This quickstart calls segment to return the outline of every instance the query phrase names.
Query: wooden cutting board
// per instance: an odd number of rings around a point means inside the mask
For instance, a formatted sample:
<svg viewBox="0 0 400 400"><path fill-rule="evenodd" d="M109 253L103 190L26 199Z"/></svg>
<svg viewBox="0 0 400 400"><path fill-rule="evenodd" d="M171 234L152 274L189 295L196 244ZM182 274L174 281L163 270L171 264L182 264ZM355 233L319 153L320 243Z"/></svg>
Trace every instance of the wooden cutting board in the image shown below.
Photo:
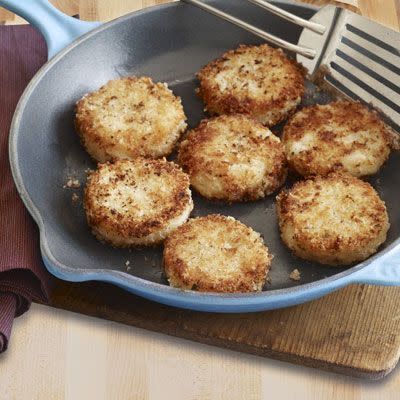
<svg viewBox="0 0 400 400"><path fill-rule="evenodd" d="M165 306L137 297L111 285L95 282L76 284L58 281L56 289L50 301L51 306L61 308L187 339L244 352L350 375L375 379L380 379L391 371L397 363L400 355L400 288L376 287L365 285L357 285L351 286L313 302L294 307L266 312L235 314L217 314L188 311Z"/></svg>
<svg viewBox="0 0 400 400"><path fill-rule="evenodd" d="M110 285L94 282L75 284L57 281L56 289L50 301L51 306L85 314L221 347L355 376L378 379L389 373L398 362L400 355L400 288L375 287L364 285L351 286L313 302L290 308L252 314L212 314L181 310L157 304L132 295ZM166 1L148 0L53 0L52 2L70 14L79 14L82 19L96 19L107 20L141 7ZM400 0L387 0L378 2L374 0L346 0L348 6L397 30L400 26ZM19 23L23 21L0 9L0 22ZM322 4L322 0L310 2Z"/></svg>

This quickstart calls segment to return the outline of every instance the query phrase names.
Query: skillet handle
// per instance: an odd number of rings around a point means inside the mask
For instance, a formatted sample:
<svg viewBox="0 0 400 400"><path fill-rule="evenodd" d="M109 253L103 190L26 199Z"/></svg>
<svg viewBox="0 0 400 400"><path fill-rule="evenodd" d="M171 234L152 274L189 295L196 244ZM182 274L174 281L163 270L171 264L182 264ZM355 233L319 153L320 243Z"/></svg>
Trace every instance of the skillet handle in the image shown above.
<svg viewBox="0 0 400 400"><path fill-rule="evenodd" d="M81 21L64 14L46 0L0 0L0 5L8 10L17 14L35 26L43 35L46 41L48 50L48 58L50 59L57 53L80 36L100 25L100 22L91 22Z"/></svg>
<svg viewBox="0 0 400 400"><path fill-rule="evenodd" d="M389 286L400 286L400 246L398 246L393 249L364 268L359 271L352 274L352 283L358 283Z"/></svg>

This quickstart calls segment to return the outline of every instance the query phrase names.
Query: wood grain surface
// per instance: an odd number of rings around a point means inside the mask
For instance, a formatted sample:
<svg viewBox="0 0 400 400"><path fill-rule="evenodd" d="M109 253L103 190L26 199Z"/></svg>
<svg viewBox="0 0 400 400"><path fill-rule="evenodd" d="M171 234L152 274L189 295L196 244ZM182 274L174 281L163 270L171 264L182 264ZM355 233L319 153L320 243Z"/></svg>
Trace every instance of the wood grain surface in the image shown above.
<svg viewBox="0 0 400 400"><path fill-rule="evenodd" d="M358 376L380 378L392 370L400 356L400 289L366 286L351 286L317 301L288 309L254 314L224 315L205 314L174 309L143 300L108 285L96 283L72 284L60 282L51 301L53 306L148 329L143 330L34 304L30 313L16 320L10 349L0 357L0 399L162 399L256 399L270 397L284 399L397 399L400 388L400 376L398 371L378 384L297 367L275 361L197 344L147 331L152 330L245 352ZM54 4L67 13L89 20L108 20L131 11L165 1L143 0L52 0ZM400 28L399 0L349 0L347 6L393 28ZM0 8L0 22L14 24L25 22Z"/></svg>
<svg viewBox="0 0 400 400"><path fill-rule="evenodd" d="M400 373L398 369L383 380L371 382L293 365L277 361L204 345L104 320L33 304L31 310L15 322L11 346L0 358L0 400L7 400L145 400L321 400L398 400L400 391Z"/></svg>
<svg viewBox="0 0 400 400"><path fill-rule="evenodd" d="M203 313L183 310L161 305L138 297L110 285L94 282L79 284L71 284L60 281L51 300L51 306L62 308L150 330L265 357L272 358L353 376L375 379L379 379L388 374L396 365L400 355L400 288L377 287L365 285L354 285L310 303L284 309L258 313L224 314Z"/></svg>

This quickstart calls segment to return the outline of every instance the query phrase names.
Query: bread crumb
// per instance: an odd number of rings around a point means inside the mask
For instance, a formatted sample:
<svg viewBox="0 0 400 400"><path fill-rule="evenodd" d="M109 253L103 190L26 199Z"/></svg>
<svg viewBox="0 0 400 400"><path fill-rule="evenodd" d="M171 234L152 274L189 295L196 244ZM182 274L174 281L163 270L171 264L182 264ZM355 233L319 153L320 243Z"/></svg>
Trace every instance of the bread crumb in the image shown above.
<svg viewBox="0 0 400 400"><path fill-rule="evenodd" d="M390 127L388 127L388 132L387 132L390 144L393 150L399 151L400 149L400 139L398 134Z"/></svg>
<svg viewBox="0 0 400 400"><path fill-rule="evenodd" d="M79 180L71 177L67 177L67 181L63 187L64 188L79 188L81 185Z"/></svg>
<svg viewBox="0 0 400 400"><path fill-rule="evenodd" d="M302 278L301 277L300 273L298 269L294 269L290 274L289 276L291 280L298 281Z"/></svg>
<svg viewBox="0 0 400 400"><path fill-rule="evenodd" d="M75 205L78 203L79 199L79 195L78 195L75 193L73 193L72 196L72 204Z"/></svg>

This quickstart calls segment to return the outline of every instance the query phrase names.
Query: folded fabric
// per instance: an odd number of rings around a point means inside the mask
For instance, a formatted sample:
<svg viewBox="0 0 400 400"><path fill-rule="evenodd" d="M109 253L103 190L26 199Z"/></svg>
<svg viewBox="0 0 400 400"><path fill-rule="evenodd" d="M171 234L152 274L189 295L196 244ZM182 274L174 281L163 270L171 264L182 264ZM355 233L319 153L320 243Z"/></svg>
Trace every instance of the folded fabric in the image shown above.
<svg viewBox="0 0 400 400"><path fill-rule="evenodd" d="M1 229L0 234L0 352L6 350L14 318L22 314L28 310L32 300L46 302L52 285L52 278L43 266L40 255L38 230L19 197L13 181L9 164L8 151L8 138L12 117L19 98L32 77L46 60L46 45L40 34L30 26L0 26L0 225Z"/></svg>

